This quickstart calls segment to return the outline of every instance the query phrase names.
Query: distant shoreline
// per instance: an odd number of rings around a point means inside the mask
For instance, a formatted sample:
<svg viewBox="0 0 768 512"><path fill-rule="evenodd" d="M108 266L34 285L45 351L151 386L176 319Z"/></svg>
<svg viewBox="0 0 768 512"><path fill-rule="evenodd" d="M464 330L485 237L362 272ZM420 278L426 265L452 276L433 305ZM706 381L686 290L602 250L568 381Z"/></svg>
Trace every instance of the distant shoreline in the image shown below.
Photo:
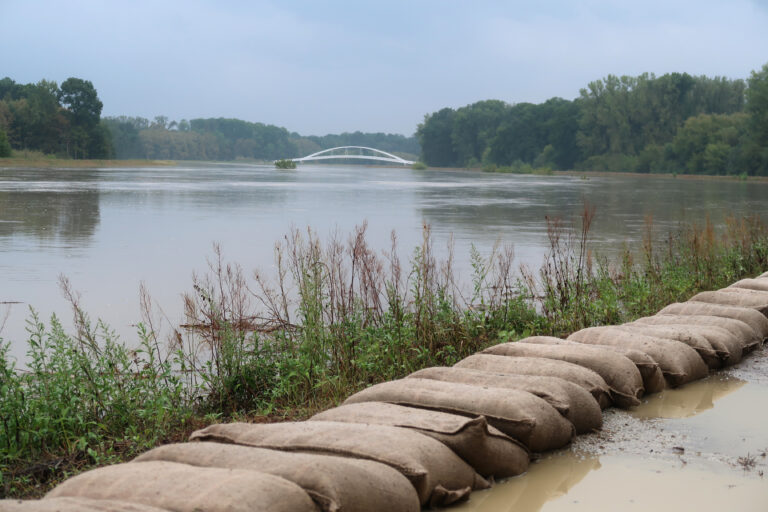
<svg viewBox="0 0 768 512"><path fill-rule="evenodd" d="M15 156L0 159L0 169L17 168L101 168L138 167L169 167L190 164L227 164L231 165L246 164L266 165L266 162L238 160L233 161L163 160L133 159L66 159L41 156L21 157ZM503 174L523 176L563 176L592 178L593 177L609 177L660 178L694 180L741 180L740 175L714 175L675 173L648 173L605 171L561 171L555 170L548 174L504 173L487 173L491 174ZM483 173L482 168L428 167L425 171L451 172L468 171ZM745 181L754 182L768 182L768 176L749 176ZM390 167L373 164L372 167Z"/></svg>
<svg viewBox="0 0 768 512"><path fill-rule="evenodd" d="M0 158L0 169L15 168L89 168L112 167L153 167L174 166L179 164L175 161L163 160L154 160L136 159L126 160L104 159L69 159L32 156L33 157L13 156L14 157Z"/></svg>
<svg viewBox="0 0 768 512"><path fill-rule="evenodd" d="M670 172L662 173L646 173L630 172L608 171L582 171L570 170L566 171L554 170L549 174L522 173L487 172L487 174L523 176L552 177L559 176L582 177L592 178L593 177L615 177L660 178L694 180L721 180L738 181L743 179L738 175L713 175L699 174L677 173ZM485 173L481 167L470 168L436 167L428 167L425 172L434 171L469 171L481 173ZM768 176L748 176L746 181L753 182L768 182Z"/></svg>

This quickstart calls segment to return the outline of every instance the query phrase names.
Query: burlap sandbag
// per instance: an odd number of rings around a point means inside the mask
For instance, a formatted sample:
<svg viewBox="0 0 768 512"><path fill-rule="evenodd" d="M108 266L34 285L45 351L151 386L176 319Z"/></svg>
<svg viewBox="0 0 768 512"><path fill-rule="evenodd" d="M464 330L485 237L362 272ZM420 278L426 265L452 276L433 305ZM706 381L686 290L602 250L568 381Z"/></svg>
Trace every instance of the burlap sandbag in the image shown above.
<svg viewBox="0 0 768 512"><path fill-rule="evenodd" d="M636 366L627 358L614 352L594 347L578 347L566 345L544 345L532 343L525 343L525 339L517 342L505 343L487 348L481 353L496 355L526 357L541 357L560 360L576 364L592 370L599 374L609 386L612 402L618 407L626 408L640 404L639 398L643 395L644 389L641 375Z"/></svg>
<svg viewBox="0 0 768 512"><path fill-rule="evenodd" d="M628 347L645 352L659 364L669 385L674 387L708 376L708 367L696 351L681 342L642 335L622 328L611 326L595 327L583 329L572 334L569 338L586 344Z"/></svg>
<svg viewBox="0 0 768 512"><path fill-rule="evenodd" d="M721 317L697 315L654 315L638 319L628 325L681 327L692 331L706 338L717 352L726 354L723 358L723 365L732 365L741 361L743 353L743 346L758 343L756 333L744 322Z"/></svg>
<svg viewBox="0 0 768 512"><path fill-rule="evenodd" d="M530 455L527 447L488 424L485 417L468 418L464 416L382 402L364 402L339 406L320 413L312 417L309 421L332 421L354 423L365 423L410 428L439 441L451 449L484 477L506 478L519 475L527 471Z"/></svg>
<svg viewBox="0 0 768 512"><path fill-rule="evenodd" d="M740 288L768 292L768 273L765 273L754 279L743 279L736 282L730 285L729 288Z"/></svg>
<svg viewBox="0 0 768 512"><path fill-rule="evenodd" d="M168 512L164 509L141 504L112 500L98 500L87 498L49 498L41 500L0 500L0 512Z"/></svg>
<svg viewBox="0 0 768 512"><path fill-rule="evenodd" d="M634 363L640 373L645 391L647 394L659 392L666 388L666 382L659 366L651 357L644 353L637 350L625 347L617 347L601 346L602 349L609 349L626 357ZM577 345L582 347L585 345L576 341L546 336L535 336L526 338L524 342L529 343L549 345Z"/></svg>
<svg viewBox="0 0 768 512"><path fill-rule="evenodd" d="M745 307L729 306L688 301L689 302L671 304L661 310L658 314L699 315L706 315L715 316L739 320L749 325L757 334L760 342L768 337L768 319L764 315L753 309Z"/></svg>
<svg viewBox="0 0 768 512"><path fill-rule="evenodd" d="M407 477L416 489L421 505L440 506L447 505L467 498L472 489L483 489L489 487L488 483L465 462L439 441L409 429L379 425L343 423L339 422L287 422L267 424L233 423L212 425L191 435L190 440L221 442L279 450L326 454L371 460L389 465Z"/></svg>
<svg viewBox="0 0 768 512"><path fill-rule="evenodd" d="M545 358L501 356L486 354L474 354L456 363L454 367L475 369L485 371L508 374L546 376L554 376L576 384L588 391L595 399L603 409L611 405L610 390L604 379L597 373L585 367L565 361Z"/></svg>
<svg viewBox="0 0 768 512"><path fill-rule="evenodd" d="M449 367L434 367L421 370L411 374L406 378L418 378L461 383L480 386L522 390L530 393L544 400L556 409L574 425L577 435L598 430L602 427L602 415L600 406L591 394L579 386L563 379L551 376L512 375L465 368Z"/></svg>
<svg viewBox="0 0 768 512"><path fill-rule="evenodd" d="M272 475L253 471L198 467L170 462L147 462L142 464L130 463L107 466L83 473L61 483L48 494L46 498L77 497L130 501L178 512L251 512L255 511L272 512L317 512L317 506L301 487L285 479Z"/></svg>
<svg viewBox="0 0 768 512"><path fill-rule="evenodd" d="M176 462L197 466L258 471L281 477L298 485L308 493L324 512L388 512L392 510L419 512L421 508L415 489L406 477L390 466L374 461L319 454L290 452L236 445L207 442L203 443L192 442L160 446L137 457L133 462L161 461Z"/></svg>
<svg viewBox="0 0 768 512"><path fill-rule="evenodd" d="M746 307L754 309L765 316L768 315L768 292L762 292L754 290L741 288L726 288L726 289L715 291L706 291L695 295L688 300L692 302L699 302L723 305Z"/></svg>
<svg viewBox="0 0 768 512"><path fill-rule="evenodd" d="M624 324L617 327L648 336L676 341L683 343L694 349L710 369L714 369L721 368L728 354L716 351L706 337L689 330L677 327L669 326L644 326L636 324Z"/></svg>
<svg viewBox="0 0 768 512"><path fill-rule="evenodd" d="M374 401L419 407L468 416L485 416L489 424L526 445L530 450L538 452L559 448L569 443L575 432L573 425L544 400L527 392L514 389L488 388L464 384L415 378L385 382L372 386L353 395L346 400L344 404Z"/></svg>

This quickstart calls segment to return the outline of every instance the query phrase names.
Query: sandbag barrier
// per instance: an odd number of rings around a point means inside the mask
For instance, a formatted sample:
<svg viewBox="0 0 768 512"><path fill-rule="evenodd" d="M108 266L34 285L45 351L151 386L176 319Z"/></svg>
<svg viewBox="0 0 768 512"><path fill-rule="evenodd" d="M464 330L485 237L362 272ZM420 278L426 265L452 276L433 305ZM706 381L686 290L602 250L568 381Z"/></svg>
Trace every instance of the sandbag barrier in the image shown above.
<svg viewBox="0 0 768 512"><path fill-rule="evenodd" d="M439 507L466 500L472 491L489 487L494 480L525 474L533 454L567 445L573 436L601 429L603 409L611 406L627 408L637 405L643 396L705 377L709 372L738 363L744 355L762 345L768 336L768 272L756 278L741 280L724 289L696 294L687 302L669 305L658 313L620 326L591 327L571 334L566 340L541 335L493 346L450 367L425 368L399 380L374 385L349 397L342 405L319 413L306 421L270 424L229 423L213 425L192 434L188 443L166 445L148 451L131 462L95 469L68 479L39 501L0 500L0 512L97 511L133 512L246 510L250 511L337 512L419 511L424 507Z"/></svg>

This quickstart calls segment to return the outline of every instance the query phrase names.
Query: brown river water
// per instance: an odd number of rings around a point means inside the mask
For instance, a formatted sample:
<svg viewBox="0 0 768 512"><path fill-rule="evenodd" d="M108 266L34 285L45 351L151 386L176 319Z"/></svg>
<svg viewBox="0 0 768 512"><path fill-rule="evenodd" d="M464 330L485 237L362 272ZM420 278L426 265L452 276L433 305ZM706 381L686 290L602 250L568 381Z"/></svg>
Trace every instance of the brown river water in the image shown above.
<svg viewBox="0 0 768 512"><path fill-rule="evenodd" d="M335 166L300 166L296 171L277 171L273 166L238 164L184 164L158 168L58 169L0 168L0 337L12 342L11 354L23 360L29 307L34 307L45 320L55 312L66 325L72 315L57 286L58 275L66 275L81 298L81 305L94 319L101 318L129 344L137 342L135 323L140 320L138 288L142 281L172 323L183 323L181 293L191 290L192 271L204 271L214 242L219 243L226 259L241 264L248 274L256 268L268 276L274 275L273 245L294 228L312 227L323 240L336 231L344 238L358 225L367 221L369 242L376 250L389 250L391 230L397 231L402 261L407 263L421 240L423 223L431 225L436 256L445 258L448 239L455 240L454 265L460 280L471 284L470 254L472 245L486 256L497 241L514 246L515 263L538 269L547 249L546 217L574 218L582 210L585 200L597 208L590 239L597 254L615 256L625 243L636 243L644 234L646 218L653 218L654 235L662 240L682 222L703 222L708 217L720 228L728 215L768 214L768 181L700 180L650 176L527 176L466 171L415 171L399 167Z"/></svg>

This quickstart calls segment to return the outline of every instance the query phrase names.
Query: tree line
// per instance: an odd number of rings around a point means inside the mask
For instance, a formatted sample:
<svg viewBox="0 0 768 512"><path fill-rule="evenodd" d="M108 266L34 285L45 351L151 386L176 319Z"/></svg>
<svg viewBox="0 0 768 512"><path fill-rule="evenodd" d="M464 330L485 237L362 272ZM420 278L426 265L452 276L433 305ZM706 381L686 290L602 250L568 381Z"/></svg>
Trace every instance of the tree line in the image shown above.
<svg viewBox="0 0 768 512"><path fill-rule="evenodd" d="M9 156L12 150L34 150L69 158L94 158L192 160L231 160L239 158L266 160L298 157L335 146L367 146L413 158L418 155L425 164L438 167L513 166L521 165L562 170L578 170L768 175L768 63L745 80L674 73L657 76L648 73L635 77L611 75L588 84L573 101L555 97L539 104L484 100L457 109L445 108L425 116L414 136L359 132L307 137L277 126L224 118L173 121L162 115L152 119L122 116L101 118L102 104L91 81L70 77L60 85L46 79L34 84L19 84L8 78L0 79L0 156Z"/></svg>
<svg viewBox="0 0 768 512"><path fill-rule="evenodd" d="M648 73L635 77L610 75L603 79L589 83L573 101L555 97L539 104L526 103L510 104L496 100L482 101L456 109L446 108L427 115L417 129L422 159L427 165L443 167L513 166L521 164L560 170L576 169L580 170L768 175L768 63L746 80L692 76L686 73L672 73L657 77Z"/></svg>
<svg viewBox="0 0 768 512"><path fill-rule="evenodd" d="M60 85L53 81L42 80L35 84L19 84L7 77L0 80L0 156L10 156L11 149L27 149L74 158L106 158L111 154L110 135L100 118L103 105L92 82L77 78L69 78Z"/></svg>
<svg viewBox="0 0 768 512"><path fill-rule="evenodd" d="M306 137L277 126L223 118L174 121L160 115L151 120L140 117L101 117L103 105L92 82L77 78L69 78L59 86L55 81L42 80L38 83L20 84L7 77L0 81L0 157L10 156L12 150L31 150L66 158L97 158L185 160L231 160L239 158L266 160L298 157L332 147L350 145L367 146L416 157L420 152L417 138L394 134L358 132Z"/></svg>
<svg viewBox="0 0 768 512"><path fill-rule="evenodd" d="M224 118L169 121L167 117L159 116L151 121L144 117L105 117L104 122L111 132L115 155L118 159L137 158L181 160L231 160L239 158L266 160L301 157L320 150L347 145L370 146L387 151L419 155L419 146L416 138L393 134L356 132L318 136L303 136L276 126Z"/></svg>

